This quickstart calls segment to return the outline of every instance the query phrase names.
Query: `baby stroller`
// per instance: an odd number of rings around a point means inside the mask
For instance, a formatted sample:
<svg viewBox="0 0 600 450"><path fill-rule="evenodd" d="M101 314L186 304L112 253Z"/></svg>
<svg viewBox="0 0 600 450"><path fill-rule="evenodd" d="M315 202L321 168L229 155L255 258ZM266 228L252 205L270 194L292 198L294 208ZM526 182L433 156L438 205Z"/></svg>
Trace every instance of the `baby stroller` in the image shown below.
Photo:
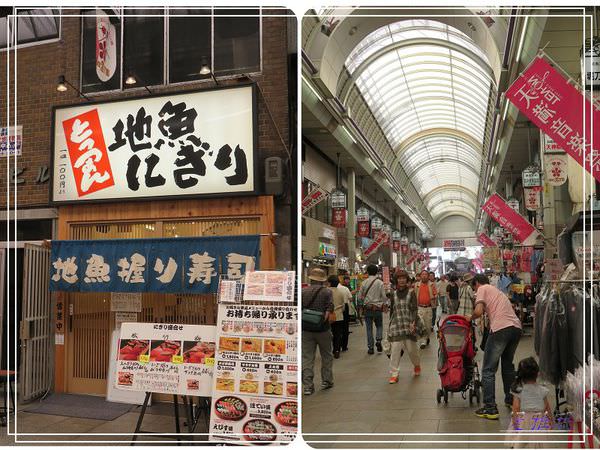
<svg viewBox="0 0 600 450"><path fill-rule="evenodd" d="M438 327L439 352L438 357L438 371L441 382L441 388L437 390L437 402L441 403L442 398L448 404L448 392L461 392L464 400L468 391L469 405L473 403L474 397L479 405L481 398L481 385L477 363L474 360L476 354L474 326L461 315L449 315Z"/></svg>

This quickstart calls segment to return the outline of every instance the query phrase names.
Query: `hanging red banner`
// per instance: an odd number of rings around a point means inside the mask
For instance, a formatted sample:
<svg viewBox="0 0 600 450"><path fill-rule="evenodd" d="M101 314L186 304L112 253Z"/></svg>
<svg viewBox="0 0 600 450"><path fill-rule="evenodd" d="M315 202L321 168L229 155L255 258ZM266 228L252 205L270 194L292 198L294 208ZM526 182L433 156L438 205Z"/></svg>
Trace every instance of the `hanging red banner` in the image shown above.
<svg viewBox="0 0 600 450"><path fill-rule="evenodd" d="M600 147L600 112L573 86L542 57L538 56L534 61L507 90L506 97L541 130L548 135L563 149L581 165L590 172L590 159L593 155L591 172L595 179L600 181L600 160L595 157ZM592 147L589 147L591 140L592 130L596 137Z"/></svg>
<svg viewBox="0 0 600 450"><path fill-rule="evenodd" d="M417 253L413 255L407 260L406 264L409 265L416 261L419 255L418 253Z"/></svg>
<svg viewBox="0 0 600 450"><path fill-rule="evenodd" d="M496 247L497 245L491 238L484 233L481 233L477 238L480 243L485 247Z"/></svg>
<svg viewBox="0 0 600 450"><path fill-rule="evenodd" d="M388 234L384 231L379 231L378 234L377 239L373 240L372 244L363 252L364 256L367 257L369 256L381 246L387 235Z"/></svg>
<svg viewBox="0 0 600 450"><path fill-rule="evenodd" d="M393 243L393 251L396 252L400 251L401 249L401 245L399 240L394 240Z"/></svg>
<svg viewBox="0 0 600 450"><path fill-rule="evenodd" d="M344 228L346 227L347 219L347 210L344 208L333 208L332 211L332 226L339 228Z"/></svg>
<svg viewBox="0 0 600 450"><path fill-rule="evenodd" d="M505 201L497 194L493 194L483 206L483 210L493 219L516 238L520 242L526 245L533 244L538 234L534 226L532 225L519 214L509 207Z"/></svg>
<svg viewBox="0 0 600 450"><path fill-rule="evenodd" d="M370 233L370 230L369 221L364 221L360 222L357 222L357 235L360 237L369 237Z"/></svg>
<svg viewBox="0 0 600 450"><path fill-rule="evenodd" d="M409 251L409 245L407 244L401 244L400 247L401 253L404 255L408 255Z"/></svg>
<svg viewBox="0 0 600 450"><path fill-rule="evenodd" d="M530 211L534 211L541 208L541 188L524 188L524 200L525 208Z"/></svg>
<svg viewBox="0 0 600 450"><path fill-rule="evenodd" d="M319 187L317 187L310 192L302 201L302 214L304 215L311 209L319 203L327 198L329 194L323 189Z"/></svg>

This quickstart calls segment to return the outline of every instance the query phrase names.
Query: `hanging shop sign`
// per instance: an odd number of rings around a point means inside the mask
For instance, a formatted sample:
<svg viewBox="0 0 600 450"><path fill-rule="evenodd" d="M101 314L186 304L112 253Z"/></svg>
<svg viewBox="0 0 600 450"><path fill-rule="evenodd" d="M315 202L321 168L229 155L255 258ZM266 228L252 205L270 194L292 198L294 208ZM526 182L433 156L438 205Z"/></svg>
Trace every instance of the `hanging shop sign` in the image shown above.
<svg viewBox="0 0 600 450"><path fill-rule="evenodd" d="M519 207L520 205L518 200L514 198L511 198L507 200L507 203L509 207L518 213L519 211Z"/></svg>
<svg viewBox="0 0 600 450"><path fill-rule="evenodd" d="M0 127L0 157L9 156L22 156L22 128L21 124L16 126L6 127Z"/></svg>
<svg viewBox="0 0 600 450"><path fill-rule="evenodd" d="M401 250L401 236L402 238L400 231L396 230L392 232L392 242L393 252L397 252Z"/></svg>
<svg viewBox="0 0 600 450"><path fill-rule="evenodd" d="M166 197L231 195L255 193L255 141L257 137L254 121L256 115L254 86L242 86L176 94L164 94L136 99L55 108L53 126L53 156L52 201L57 203Z"/></svg>
<svg viewBox="0 0 600 450"><path fill-rule="evenodd" d="M384 231L386 235L382 244L384 246L390 247L390 240L392 231L390 226L388 225L383 225L382 230L383 231Z"/></svg>
<svg viewBox="0 0 600 450"><path fill-rule="evenodd" d="M229 280L242 280L246 271L250 272L259 265L260 236L219 236L193 238L109 240L52 241L50 277L50 291L110 292L153 292L176 293L217 293L219 274L226 274Z"/></svg>
<svg viewBox="0 0 600 450"><path fill-rule="evenodd" d="M545 154L544 158L545 178L548 184L552 186L560 186L567 181L568 171L567 167L568 165L567 154Z"/></svg>
<svg viewBox="0 0 600 450"><path fill-rule="evenodd" d="M322 188L318 186L311 190L308 194L302 201L302 214L305 215L309 211L315 206L320 203L328 197L329 193Z"/></svg>
<svg viewBox="0 0 600 450"><path fill-rule="evenodd" d="M496 247L496 243L488 236L484 233L480 233L477 239L484 247Z"/></svg>
<svg viewBox="0 0 600 450"><path fill-rule="evenodd" d="M411 256L416 256L418 253L418 248L417 243L413 241L414 242L410 242L409 247L410 252Z"/></svg>
<svg viewBox="0 0 600 450"><path fill-rule="evenodd" d="M356 212L356 218L357 222L362 222L371 220L370 219L370 214L368 209L363 206L361 206Z"/></svg>
<svg viewBox="0 0 600 450"><path fill-rule="evenodd" d="M261 301L284 302L294 302L295 271L253 271L247 273L245 281L243 299L245 301Z"/></svg>
<svg viewBox="0 0 600 450"><path fill-rule="evenodd" d="M335 190L330 194L332 207L335 208L346 208L346 195L343 191L337 190Z"/></svg>
<svg viewBox="0 0 600 450"><path fill-rule="evenodd" d="M551 137L541 131L540 133L543 143L544 154L554 154L556 153L565 154L565 152Z"/></svg>
<svg viewBox="0 0 600 450"><path fill-rule="evenodd" d="M403 255L407 255L409 251L409 240L407 236L402 236L400 240L400 246L401 252Z"/></svg>
<svg viewBox="0 0 600 450"><path fill-rule="evenodd" d="M444 251L457 251L462 249L465 248L465 243L464 239L460 239L456 240L445 240L443 241L443 245Z"/></svg>
<svg viewBox="0 0 600 450"><path fill-rule="evenodd" d="M217 325L217 349L215 360L209 434L209 440L232 441L291 441L297 435L298 414L297 403L298 389L297 306L234 305L219 304Z"/></svg>
<svg viewBox="0 0 600 450"><path fill-rule="evenodd" d="M383 224L383 223L382 219L378 216L374 216L371 220L371 228L375 230L379 230L382 228Z"/></svg>
<svg viewBox="0 0 600 450"><path fill-rule="evenodd" d="M328 244L320 242L319 245L319 255L327 257L334 258L336 257L336 249L335 245Z"/></svg>
<svg viewBox="0 0 600 450"><path fill-rule="evenodd" d="M359 221L361 222L357 222L357 235L360 237L369 237L370 235L370 226L369 221Z"/></svg>
<svg viewBox="0 0 600 450"><path fill-rule="evenodd" d="M384 284L385 290L389 290L391 285L390 274L390 269L387 265L382 268L382 280Z"/></svg>
<svg viewBox="0 0 600 450"><path fill-rule="evenodd" d="M600 167L596 155L600 146L597 138L593 144L595 148L586 148L585 138L590 143L592 134L596 136L600 135L600 112L595 109L589 101L543 58L539 55L526 71L525 70L506 92L506 97L537 126L552 139L582 166L587 170L591 172L595 179L600 181ZM590 170L590 160L593 156L594 162ZM586 127L584 131L584 113Z"/></svg>
<svg viewBox="0 0 600 450"><path fill-rule="evenodd" d="M117 358L115 384L116 389L145 392L201 396L212 396L212 377L214 365L216 326L157 323L122 323Z"/></svg>
<svg viewBox="0 0 600 450"><path fill-rule="evenodd" d="M387 236L387 232L382 230L378 235L377 239L374 239L368 248L364 250L363 255L366 257L370 256L373 253L382 245Z"/></svg>
<svg viewBox="0 0 600 450"><path fill-rule="evenodd" d="M524 188L524 200L525 208L529 211L535 211L541 208L541 190L540 186L535 188Z"/></svg>
<svg viewBox="0 0 600 450"><path fill-rule="evenodd" d="M412 255L411 256L407 261L406 264L409 265L413 264L416 260L417 261L419 254L417 253Z"/></svg>
<svg viewBox="0 0 600 450"><path fill-rule="evenodd" d="M594 88L600 85L600 43L599 41L600 37L594 36L595 37L585 39L584 46L580 49L581 65L582 79L585 79L586 87L592 87Z"/></svg>
<svg viewBox="0 0 600 450"><path fill-rule="evenodd" d="M497 194L493 194L486 202L483 206L483 211L487 213L490 217L511 233L522 243L526 245L530 245L534 243L538 233L534 227L519 214L510 208L502 198Z"/></svg>
<svg viewBox="0 0 600 450"><path fill-rule="evenodd" d="M522 179L523 187L526 188L537 187L542 185L540 173L537 167L529 167L522 171Z"/></svg>
<svg viewBox="0 0 600 450"><path fill-rule="evenodd" d="M347 223L347 210L344 208L333 208L332 211L332 226L336 227L337 228L345 228Z"/></svg>
<svg viewBox="0 0 600 450"><path fill-rule="evenodd" d="M490 268L495 271L501 270L502 262L502 258L500 249L496 246L491 246L482 248L482 261L485 268Z"/></svg>
<svg viewBox="0 0 600 450"><path fill-rule="evenodd" d="M116 31L115 26L111 24L109 16L101 9L96 9L96 73L100 81L105 82L109 81L114 75L117 67L117 52Z"/></svg>

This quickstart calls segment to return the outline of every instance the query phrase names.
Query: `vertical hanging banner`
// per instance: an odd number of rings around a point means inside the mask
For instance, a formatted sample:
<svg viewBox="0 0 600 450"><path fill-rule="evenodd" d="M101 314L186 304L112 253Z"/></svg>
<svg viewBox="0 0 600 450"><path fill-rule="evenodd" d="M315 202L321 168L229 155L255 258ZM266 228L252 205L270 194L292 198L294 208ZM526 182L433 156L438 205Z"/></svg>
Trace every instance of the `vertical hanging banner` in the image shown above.
<svg viewBox="0 0 600 450"><path fill-rule="evenodd" d="M317 187L310 192L309 192L307 196L303 198L302 205L302 214L305 215L309 211L315 206L327 198L329 194L323 189L319 187Z"/></svg>
<svg viewBox="0 0 600 450"><path fill-rule="evenodd" d="M567 169L568 163L566 154L545 154L544 157L545 178L549 185L554 186L560 186L566 182L568 174Z"/></svg>
<svg viewBox="0 0 600 450"><path fill-rule="evenodd" d="M357 222L357 233L358 237L369 237L370 233L370 228L369 221L359 221L361 222Z"/></svg>
<svg viewBox="0 0 600 450"><path fill-rule="evenodd" d="M600 163L596 157L599 146L600 126L600 113L584 96L581 92L574 87L542 57L538 56L534 61L507 90L506 97L537 126L545 133L549 135L553 140L582 166L590 172L590 158L593 158L591 172L595 179L600 181ZM592 129L595 137L592 149L591 142Z"/></svg>
<svg viewBox="0 0 600 450"><path fill-rule="evenodd" d="M117 64L116 28L110 22L109 16L100 9L96 9L96 74L101 81L106 82L112 78L116 70Z"/></svg>
<svg viewBox="0 0 600 450"><path fill-rule="evenodd" d="M400 240L400 248L401 252L403 255L407 255L409 252L409 240L407 236L402 236Z"/></svg>
<svg viewBox="0 0 600 450"><path fill-rule="evenodd" d="M491 238L484 233L480 233L477 239L484 247L496 247L497 245Z"/></svg>
<svg viewBox="0 0 600 450"><path fill-rule="evenodd" d="M336 227L337 228L344 228L346 227L347 219L347 210L344 208L333 208L332 211L332 226Z"/></svg>
<svg viewBox="0 0 600 450"><path fill-rule="evenodd" d="M541 208L541 187L536 187L532 188L524 188L524 200L525 208L530 211L535 211Z"/></svg>
<svg viewBox="0 0 600 450"><path fill-rule="evenodd" d="M518 240L525 245L530 245L534 243L538 233L535 228L519 214L509 207L505 201L497 194L493 194L486 202L483 206L483 211L485 212Z"/></svg>

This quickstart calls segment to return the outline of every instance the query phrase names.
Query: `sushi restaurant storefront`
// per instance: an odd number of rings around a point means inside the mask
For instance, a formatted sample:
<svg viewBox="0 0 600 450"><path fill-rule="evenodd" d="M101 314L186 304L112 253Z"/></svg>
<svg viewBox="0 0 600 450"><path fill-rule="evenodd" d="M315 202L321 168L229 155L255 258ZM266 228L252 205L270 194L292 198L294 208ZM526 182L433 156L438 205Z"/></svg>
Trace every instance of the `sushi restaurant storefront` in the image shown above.
<svg viewBox="0 0 600 450"><path fill-rule="evenodd" d="M251 269L271 270L275 268L274 208L272 196L260 195L256 181L257 153L256 96L254 84L219 89L176 93L56 108L54 112L52 201L58 209L58 240L52 242L50 289L53 295L55 348L54 389L58 392L107 395L113 331L123 322L215 325L217 317L216 294L220 278L239 279Z"/></svg>

